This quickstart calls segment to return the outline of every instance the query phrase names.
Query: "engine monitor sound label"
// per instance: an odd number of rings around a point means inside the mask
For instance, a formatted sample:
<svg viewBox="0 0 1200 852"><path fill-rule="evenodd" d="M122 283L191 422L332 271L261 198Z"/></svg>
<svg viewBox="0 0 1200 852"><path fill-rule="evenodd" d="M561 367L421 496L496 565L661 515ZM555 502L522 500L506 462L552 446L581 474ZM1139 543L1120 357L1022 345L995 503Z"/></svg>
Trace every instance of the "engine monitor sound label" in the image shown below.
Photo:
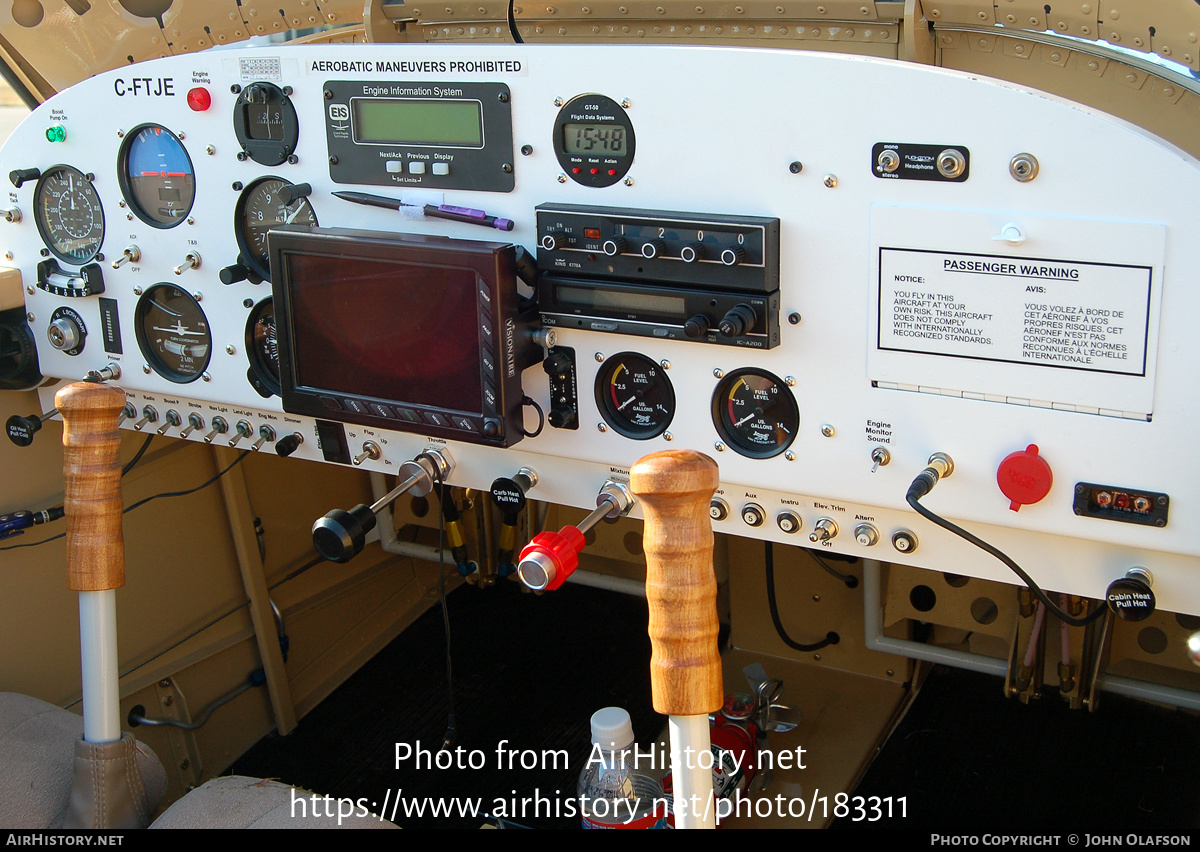
<svg viewBox="0 0 1200 852"><path fill-rule="evenodd" d="M878 349L929 354L1135 376L1146 376L1152 276L1152 267L1036 258L1022 258L881 247L878 301Z"/></svg>

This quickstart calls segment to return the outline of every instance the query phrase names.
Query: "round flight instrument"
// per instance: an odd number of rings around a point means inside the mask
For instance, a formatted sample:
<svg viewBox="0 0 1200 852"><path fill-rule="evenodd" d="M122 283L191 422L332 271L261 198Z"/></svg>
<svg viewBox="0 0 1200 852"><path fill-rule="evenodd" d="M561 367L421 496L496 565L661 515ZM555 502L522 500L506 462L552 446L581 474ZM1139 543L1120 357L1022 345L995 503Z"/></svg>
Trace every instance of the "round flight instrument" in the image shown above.
<svg viewBox="0 0 1200 852"><path fill-rule="evenodd" d="M270 268L266 233L272 228L292 224L315 226L319 225L314 211L306 196L284 203L279 197L280 188L293 186L290 182L276 177L266 177L255 181L245 188L235 208L235 233L242 260L246 267L265 280L269 280Z"/></svg>
<svg viewBox="0 0 1200 852"><path fill-rule="evenodd" d="M635 137L633 125L622 105L607 96L593 93L575 96L561 107L555 121L552 140L556 156L565 174L579 184L594 188L611 186L621 180L631 168L635 151Z"/></svg>
<svg viewBox="0 0 1200 852"><path fill-rule="evenodd" d="M265 397L281 393L278 344L273 301L273 297L268 297L256 305L248 317L245 334L245 341L250 364L250 368L247 377L257 392Z"/></svg>
<svg viewBox="0 0 1200 852"><path fill-rule="evenodd" d="M622 435L639 440L646 440L662 434L669 426L674 416L676 401L673 387L661 365L643 355L632 352L621 352L605 360L596 378L595 397L602 416L608 425Z"/></svg>
<svg viewBox="0 0 1200 852"><path fill-rule="evenodd" d="M99 197L90 179L77 169L66 165L58 165L46 170L39 179L34 192L34 205L36 226L49 251L65 262L77 265L86 264L98 255L105 233L104 215Z"/></svg>
<svg viewBox="0 0 1200 852"><path fill-rule="evenodd" d="M189 293L174 285L163 283L152 286L142 295L135 309L135 330L138 343L144 357L153 370L170 381L178 383L189 383L200 377L208 365L212 346L212 340L206 316L198 303Z"/></svg>
<svg viewBox="0 0 1200 852"><path fill-rule="evenodd" d="M120 149L118 172L119 182L133 213L146 223L158 228L172 228L185 220L195 201L196 184L193 166L189 156L178 138L171 132L156 124L148 124L136 128L127 135Z"/></svg>
<svg viewBox="0 0 1200 852"><path fill-rule="evenodd" d="M788 386L779 378L768 372L755 369L739 369L724 376L715 389L712 400L712 415L715 426L722 439L738 453L753 458L768 458L780 454L790 446L797 434L800 422L798 406Z"/></svg>
<svg viewBox="0 0 1200 852"><path fill-rule="evenodd" d="M294 152L298 141L299 126L296 111L290 99L291 89L283 89L269 82L254 82L241 89L235 104L233 122L236 137L243 150L239 157L248 157L261 165L276 166L291 158L291 162L295 162Z"/></svg>

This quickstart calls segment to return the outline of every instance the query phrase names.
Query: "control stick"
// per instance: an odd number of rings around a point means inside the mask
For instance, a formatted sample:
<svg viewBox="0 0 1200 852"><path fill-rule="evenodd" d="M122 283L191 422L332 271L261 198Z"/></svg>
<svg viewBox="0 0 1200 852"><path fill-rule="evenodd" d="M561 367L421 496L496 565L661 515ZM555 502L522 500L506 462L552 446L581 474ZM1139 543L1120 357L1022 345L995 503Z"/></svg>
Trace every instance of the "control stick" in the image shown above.
<svg viewBox="0 0 1200 852"><path fill-rule="evenodd" d="M609 479L603 486L596 498L597 508L576 526L567 525L557 532L543 532L538 534L523 548L517 568L518 576L527 587L536 591L558 589L578 567L578 556L584 545L584 534L603 519L626 515L636 500L626 484Z"/></svg>
<svg viewBox="0 0 1200 852"><path fill-rule="evenodd" d="M435 482L445 480L455 465L445 448L426 450L400 466L399 476L403 477L396 487L370 506L361 503L349 510L333 510L314 523L312 531L314 546L323 558L331 562L346 563L364 548L366 535L377 525L376 515L403 494L410 491L415 496L426 496L433 490Z"/></svg>

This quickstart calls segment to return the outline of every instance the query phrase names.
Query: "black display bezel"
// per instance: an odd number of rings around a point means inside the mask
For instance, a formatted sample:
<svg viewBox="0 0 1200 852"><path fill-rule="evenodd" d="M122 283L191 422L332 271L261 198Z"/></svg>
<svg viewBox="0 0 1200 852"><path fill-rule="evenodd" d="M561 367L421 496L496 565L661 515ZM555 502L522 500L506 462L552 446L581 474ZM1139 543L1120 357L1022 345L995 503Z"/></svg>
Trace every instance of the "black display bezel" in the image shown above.
<svg viewBox="0 0 1200 852"><path fill-rule="evenodd" d="M118 183L130 210L144 223L160 230L169 230L185 222L195 203L197 186L194 164L186 148L177 135L162 125L151 122L139 125L127 132L119 150L117 169ZM172 138L178 145L188 163L193 184L192 198L178 219L169 223L159 222L149 215L135 198L130 181L128 165L130 150L137 137L145 130L152 128L157 128Z"/></svg>
<svg viewBox="0 0 1200 852"><path fill-rule="evenodd" d="M523 437L521 371L530 362L522 331L535 313L528 309L522 315L516 290L515 245L383 232L289 226L269 231L269 243L283 410L293 413L452 440L503 447L513 445ZM473 271L480 335L467 341L448 333L430 339L440 349L428 351L426 358L476 359L481 370L480 394L451 409L424 399L390 399L367 395L342 387L313 387L300 381L298 355L306 343L298 339L294 291L302 282L292 281L291 255L336 258L349 281L355 261ZM409 317L395 316L396 334L404 334ZM351 376L357 364L332 365L332 369Z"/></svg>
<svg viewBox="0 0 1200 852"><path fill-rule="evenodd" d="M593 93L575 96L559 109L553 128L552 145L559 163L566 175L579 184L595 188L611 186L625 177L631 167L636 151L636 139L633 125L620 103L604 95ZM569 124L593 124L599 127L621 127L627 134L627 152L622 155L592 156L566 152L563 140L564 127Z"/></svg>

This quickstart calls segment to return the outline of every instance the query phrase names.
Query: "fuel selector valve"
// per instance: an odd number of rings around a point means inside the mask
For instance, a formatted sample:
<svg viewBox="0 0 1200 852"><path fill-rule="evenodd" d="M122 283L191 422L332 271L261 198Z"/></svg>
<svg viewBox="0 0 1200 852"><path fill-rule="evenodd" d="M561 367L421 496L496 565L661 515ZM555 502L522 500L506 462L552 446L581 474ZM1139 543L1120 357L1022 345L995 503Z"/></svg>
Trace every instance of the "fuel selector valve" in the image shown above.
<svg viewBox="0 0 1200 852"><path fill-rule="evenodd" d="M597 496L597 508L576 526L567 525L557 532L544 532L537 535L523 548L517 568L518 576L527 587L536 591L558 589L578 567L578 556L585 544L584 534L605 518L613 519L627 514L636 500L627 485L610 479L604 485Z"/></svg>
<svg viewBox="0 0 1200 852"><path fill-rule="evenodd" d="M492 500L501 513L501 525L498 554L497 572L502 578L517 572L517 567L513 560L518 520L521 512L526 504L526 493L538 483L537 473L528 467L522 467L513 478L498 478L492 483L490 491Z"/></svg>
<svg viewBox="0 0 1200 852"><path fill-rule="evenodd" d="M454 463L447 451L440 448L427 450L401 465L399 472L400 480L396 487L370 506L361 503L349 510L335 509L313 523L312 534L315 548L328 562L347 563L364 548L366 536L377 524L377 514L406 492L410 492L415 496L426 496L433 490L435 483L443 481L453 469Z"/></svg>

